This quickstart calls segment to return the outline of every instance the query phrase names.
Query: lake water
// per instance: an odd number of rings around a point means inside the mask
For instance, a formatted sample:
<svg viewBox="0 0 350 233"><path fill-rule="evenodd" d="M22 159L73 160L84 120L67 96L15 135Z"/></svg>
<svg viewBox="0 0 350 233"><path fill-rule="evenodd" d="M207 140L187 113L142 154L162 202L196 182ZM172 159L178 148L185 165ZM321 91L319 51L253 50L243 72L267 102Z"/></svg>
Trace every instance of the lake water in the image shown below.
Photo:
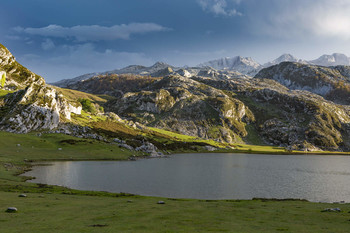
<svg viewBox="0 0 350 233"><path fill-rule="evenodd" d="M214 199L250 199L255 197L264 198L290 198L305 199L317 202L328 202L343 201L350 202L350 157L346 156L286 155L225 154L176 154L168 158L150 159L143 159L136 161L87 161L65 162L50 162L51 166L35 166L33 170L24 175L37 177L29 182L61 185L75 189L130 193L142 195L179 198Z"/></svg>

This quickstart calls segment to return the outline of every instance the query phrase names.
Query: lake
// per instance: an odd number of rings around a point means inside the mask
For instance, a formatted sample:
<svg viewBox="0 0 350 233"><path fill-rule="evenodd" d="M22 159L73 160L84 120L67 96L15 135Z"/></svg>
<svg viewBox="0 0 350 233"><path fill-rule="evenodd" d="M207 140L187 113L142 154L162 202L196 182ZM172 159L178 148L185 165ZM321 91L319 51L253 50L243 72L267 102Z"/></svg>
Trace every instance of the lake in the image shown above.
<svg viewBox="0 0 350 233"><path fill-rule="evenodd" d="M75 189L129 193L150 196L181 198L212 199L250 199L255 197L264 198L288 198L305 199L316 202L330 202L343 201L350 202L350 156L286 155L229 154L218 154L179 154L173 155L168 158L142 159L135 161L100 161L50 162L51 166L35 166L32 171L25 173L24 175L37 177L29 182L60 185Z"/></svg>

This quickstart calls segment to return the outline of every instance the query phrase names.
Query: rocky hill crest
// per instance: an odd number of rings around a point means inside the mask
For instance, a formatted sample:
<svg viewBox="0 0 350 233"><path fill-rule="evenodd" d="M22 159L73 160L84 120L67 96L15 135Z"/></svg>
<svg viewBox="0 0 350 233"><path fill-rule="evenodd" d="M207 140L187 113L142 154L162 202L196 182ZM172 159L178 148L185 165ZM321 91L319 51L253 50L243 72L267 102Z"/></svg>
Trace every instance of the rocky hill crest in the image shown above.
<svg viewBox="0 0 350 233"><path fill-rule="evenodd" d="M60 122L70 120L72 112L80 115L81 109L81 104L70 102L52 86L46 84L43 78L30 71L18 63L6 47L0 44L0 67L2 74L5 78L0 88L2 94L0 98L0 129L12 132L26 133L33 130L50 129L56 128Z"/></svg>

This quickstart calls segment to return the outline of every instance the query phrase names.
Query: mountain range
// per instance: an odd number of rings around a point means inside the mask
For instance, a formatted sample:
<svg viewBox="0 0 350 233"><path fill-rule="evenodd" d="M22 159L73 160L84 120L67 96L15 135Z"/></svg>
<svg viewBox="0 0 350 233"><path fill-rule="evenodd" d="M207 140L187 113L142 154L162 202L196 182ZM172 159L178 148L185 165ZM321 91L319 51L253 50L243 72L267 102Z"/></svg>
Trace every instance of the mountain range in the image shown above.
<svg viewBox="0 0 350 233"><path fill-rule="evenodd" d="M332 66L323 66L311 64L286 55L272 62L277 64L261 69L256 75L250 76L231 69L216 69L208 66L179 68L163 63L157 63L151 67L137 66L130 66L123 69L97 74L84 75L80 80L64 80L65 89L46 84L44 79L20 65L9 51L1 44L0 51L1 92L0 99L0 129L12 132L25 133L33 131L66 133L78 137L85 137L108 141L116 139L124 148L152 148L152 154L157 148L168 149L174 147L201 148L214 139L217 143L232 143L281 146L289 150L318 151L322 150L341 151L350 151L350 67L342 65ZM155 134L153 129L169 131L203 140L196 144L187 144L175 137L168 141L169 137L164 134ZM245 62L255 65L250 59L236 59L232 63L227 59L221 65L225 66L241 65ZM344 56L334 55L334 60L325 57L326 61L344 62Z"/></svg>
<svg viewBox="0 0 350 233"><path fill-rule="evenodd" d="M91 73L79 76L72 79L66 79L53 83L54 85L62 87L67 87L74 84L79 81L85 80L98 75L119 74L126 74L149 75L154 77L174 73L174 72L188 77L199 74L208 76L217 75L224 76L226 71L230 73L234 72L238 75L245 75L253 77L255 75L262 69L279 64L283 62L294 62L313 65L324 66L350 65L350 58L343 54L337 53L330 55L323 55L317 59L308 61L297 58L290 54L284 54L272 61L262 65L255 61L249 57L236 56L231 58L227 57L209 61L199 64L195 67L186 66L181 68L173 66L163 62L158 62L149 67L138 65L131 65L121 69L117 69L100 73ZM213 70L221 71L219 74Z"/></svg>

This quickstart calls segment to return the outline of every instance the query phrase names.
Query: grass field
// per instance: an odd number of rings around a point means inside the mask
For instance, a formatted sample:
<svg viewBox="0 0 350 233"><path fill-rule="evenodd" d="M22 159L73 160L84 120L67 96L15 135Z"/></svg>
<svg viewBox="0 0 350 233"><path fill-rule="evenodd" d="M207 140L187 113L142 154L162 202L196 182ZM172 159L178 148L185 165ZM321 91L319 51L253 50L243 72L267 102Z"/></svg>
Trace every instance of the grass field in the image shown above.
<svg viewBox="0 0 350 233"><path fill-rule="evenodd" d="M19 209L18 213L10 213L0 212L1 232L248 232L348 232L349 227L350 205L342 205L343 212L335 213L321 212L322 209L330 207L339 207L339 205L331 204L320 204L297 201L263 201L259 200L249 201L212 201L190 200L180 200L160 198L134 197L107 197L43 193L44 194L28 193L26 198L18 198L18 193L0 192L0 207L3 211L9 206L15 206ZM165 204L157 204L158 200L163 200Z"/></svg>
<svg viewBox="0 0 350 233"><path fill-rule="evenodd" d="M17 175L29 168L26 161L39 160L94 160L98 159L121 160L126 159L134 153L122 149L115 145L97 141L81 139L59 134L43 134L39 137L35 134L15 134L0 132L0 232L148 232L348 232L350 225L350 204L337 204L313 203L302 201L274 201L260 200L238 201L231 200L225 201L171 199L165 198L145 197L111 193L73 190L63 187L36 184L24 182L25 178ZM320 211L326 208L334 208L339 206L343 211L338 213ZM250 147L246 145L235 145L244 149L254 148L268 152L269 147ZM19 209L18 213L5 213L6 209L13 206ZM26 193L28 197L17 197L21 193ZM161 200L166 202L162 205L156 203ZM192 138L182 138L182 140L192 140Z"/></svg>

